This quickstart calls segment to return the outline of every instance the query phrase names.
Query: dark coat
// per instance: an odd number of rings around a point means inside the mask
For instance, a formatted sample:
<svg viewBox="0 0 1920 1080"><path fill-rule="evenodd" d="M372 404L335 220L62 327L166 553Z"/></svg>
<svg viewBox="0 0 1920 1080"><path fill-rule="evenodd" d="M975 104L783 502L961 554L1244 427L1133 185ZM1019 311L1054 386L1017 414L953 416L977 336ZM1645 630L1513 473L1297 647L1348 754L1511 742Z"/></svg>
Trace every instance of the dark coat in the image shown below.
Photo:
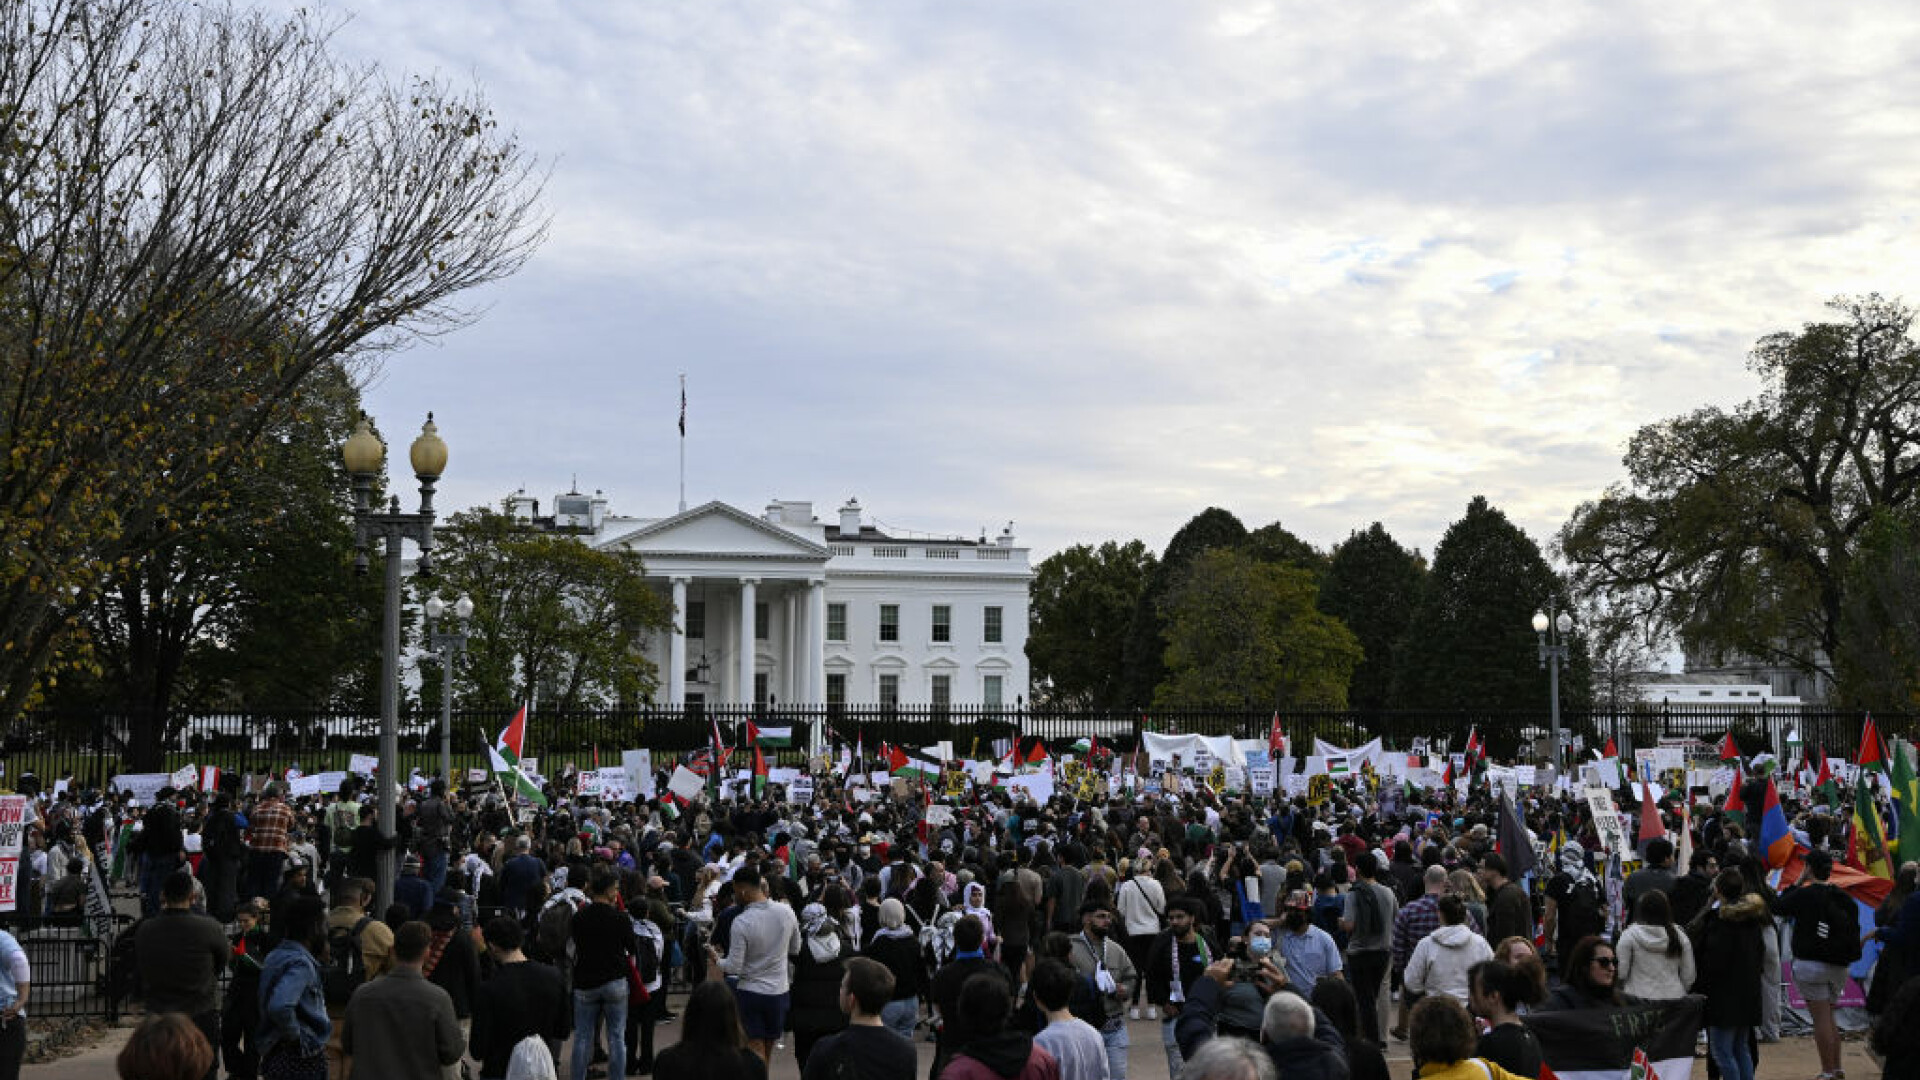
<svg viewBox="0 0 1920 1080"><path fill-rule="evenodd" d="M1744 1027L1761 1023L1762 990L1760 980L1763 957L1763 932L1769 931L1771 918L1766 901L1758 894L1750 893L1704 913L1691 929L1698 972L1693 990L1707 997L1703 1020L1707 1027Z"/></svg>
<svg viewBox="0 0 1920 1080"><path fill-rule="evenodd" d="M1262 1043L1285 1080L1348 1080L1350 1074L1344 1041L1326 1014L1315 1006L1315 1029L1312 1035ZM1176 1020L1176 1038L1183 1056L1190 1057L1215 1035L1223 992L1221 985L1210 978L1203 978L1194 983L1187 1003Z"/></svg>

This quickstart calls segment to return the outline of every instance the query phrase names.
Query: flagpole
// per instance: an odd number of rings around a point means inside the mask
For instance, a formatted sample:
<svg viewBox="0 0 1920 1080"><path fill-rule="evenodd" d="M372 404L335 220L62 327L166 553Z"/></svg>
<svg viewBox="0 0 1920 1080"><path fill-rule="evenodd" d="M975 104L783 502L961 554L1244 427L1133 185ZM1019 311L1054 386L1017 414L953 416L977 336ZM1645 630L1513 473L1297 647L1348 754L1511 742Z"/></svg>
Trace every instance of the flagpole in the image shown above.
<svg viewBox="0 0 1920 1080"><path fill-rule="evenodd" d="M680 388L679 445L679 512L684 513L687 509L685 482L686 414L686 375L682 372L679 376Z"/></svg>

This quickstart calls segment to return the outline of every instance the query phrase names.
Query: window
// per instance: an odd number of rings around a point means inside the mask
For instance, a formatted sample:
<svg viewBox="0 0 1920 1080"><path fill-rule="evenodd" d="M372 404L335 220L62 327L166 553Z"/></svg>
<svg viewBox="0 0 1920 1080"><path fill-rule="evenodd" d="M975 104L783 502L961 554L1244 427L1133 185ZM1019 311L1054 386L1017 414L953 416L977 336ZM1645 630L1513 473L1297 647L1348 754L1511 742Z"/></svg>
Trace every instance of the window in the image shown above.
<svg viewBox="0 0 1920 1080"><path fill-rule="evenodd" d="M899 642L899 606L895 604L881 604L879 612L879 640L883 642Z"/></svg>
<svg viewBox="0 0 1920 1080"><path fill-rule="evenodd" d="M755 622L754 635L756 640L766 641L769 637L768 603L764 602L756 602L754 616Z"/></svg>
<svg viewBox="0 0 1920 1080"><path fill-rule="evenodd" d="M951 686L952 676L947 674L933 674L931 678L931 704L937 708L945 708L951 704Z"/></svg>
<svg viewBox="0 0 1920 1080"><path fill-rule="evenodd" d="M836 642L847 642L847 606L843 601L827 604L826 627L826 640Z"/></svg>
<svg viewBox="0 0 1920 1080"><path fill-rule="evenodd" d="M768 701L769 693L769 676L765 673L756 673L754 677L754 702L765 705Z"/></svg>
<svg viewBox="0 0 1920 1080"><path fill-rule="evenodd" d="M900 678L898 674L885 673L879 675L878 686L879 704L885 706L896 706L899 702L899 682Z"/></svg>
<svg viewBox="0 0 1920 1080"><path fill-rule="evenodd" d="M931 640L936 643L950 643L952 639L951 628L951 605L933 605L932 611Z"/></svg>
<svg viewBox="0 0 1920 1080"><path fill-rule="evenodd" d="M983 640L987 643L1003 643L1003 608L999 606L987 606L984 610L984 635Z"/></svg>
<svg viewBox="0 0 1920 1080"><path fill-rule="evenodd" d="M1000 708L1003 704L1003 676L997 675L988 675L983 677L982 702L984 706L990 709Z"/></svg>
<svg viewBox="0 0 1920 1080"><path fill-rule="evenodd" d="M827 673L826 680L826 703L831 706L842 706L846 703L847 677L845 673Z"/></svg>
<svg viewBox="0 0 1920 1080"><path fill-rule="evenodd" d="M705 634L705 619L706 611L704 601L690 601L687 606L685 614L685 629L687 638L704 640Z"/></svg>

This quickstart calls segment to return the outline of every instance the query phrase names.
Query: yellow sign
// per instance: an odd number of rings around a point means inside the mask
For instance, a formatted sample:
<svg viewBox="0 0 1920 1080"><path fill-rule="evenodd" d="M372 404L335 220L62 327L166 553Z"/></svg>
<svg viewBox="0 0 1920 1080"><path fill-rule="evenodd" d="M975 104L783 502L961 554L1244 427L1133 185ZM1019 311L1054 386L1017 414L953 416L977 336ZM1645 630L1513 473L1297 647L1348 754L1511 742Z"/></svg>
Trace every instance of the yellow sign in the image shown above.
<svg viewBox="0 0 1920 1080"><path fill-rule="evenodd" d="M1325 803L1330 799L1332 788L1331 778L1326 773L1320 773L1309 778L1308 787L1308 804L1317 806Z"/></svg>

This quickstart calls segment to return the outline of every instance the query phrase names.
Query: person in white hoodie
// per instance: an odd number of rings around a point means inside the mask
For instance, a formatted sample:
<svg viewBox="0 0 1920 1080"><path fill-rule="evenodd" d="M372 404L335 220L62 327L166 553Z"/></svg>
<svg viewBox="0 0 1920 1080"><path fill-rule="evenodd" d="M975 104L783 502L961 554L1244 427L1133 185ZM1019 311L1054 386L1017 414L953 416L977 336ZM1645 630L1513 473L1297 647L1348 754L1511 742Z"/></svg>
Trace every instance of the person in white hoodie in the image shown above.
<svg viewBox="0 0 1920 1080"><path fill-rule="evenodd" d="M1672 923L1670 903L1666 894L1657 890L1641 894L1634 911L1634 922L1622 935L1616 947L1618 962L1617 983L1623 995L1643 1000L1670 1000L1685 996L1695 981L1696 969L1691 940Z"/></svg>
<svg viewBox="0 0 1920 1080"><path fill-rule="evenodd" d="M1441 925L1418 942L1405 968L1404 985L1409 992L1419 994L1448 993L1465 1005L1470 993L1469 971L1476 964L1493 956L1492 949L1486 940L1466 925L1468 914L1464 901L1458 896L1449 895L1439 898L1438 905Z"/></svg>

